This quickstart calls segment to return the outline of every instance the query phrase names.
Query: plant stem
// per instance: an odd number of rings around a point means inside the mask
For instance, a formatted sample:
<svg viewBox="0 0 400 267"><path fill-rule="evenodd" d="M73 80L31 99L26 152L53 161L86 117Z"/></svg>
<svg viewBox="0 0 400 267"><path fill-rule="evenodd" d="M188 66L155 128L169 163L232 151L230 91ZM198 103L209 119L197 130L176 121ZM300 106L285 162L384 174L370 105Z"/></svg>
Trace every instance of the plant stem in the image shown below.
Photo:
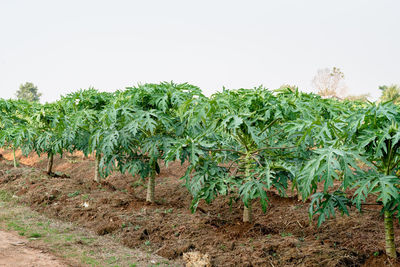
<svg viewBox="0 0 400 267"><path fill-rule="evenodd" d="M298 187L299 186L296 186L297 196L298 201L303 201L303 198L301 193Z"/></svg>
<svg viewBox="0 0 400 267"><path fill-rule="evenodd" d="M100 175L99 170L100 166L99 168L101 158L101 154L96 152L95 161L95 174L94 181L98 183L100 182Z"/></svg>
<svg viewBox="0 0 400 267"><path fill-rule="evenodd" d="M226 151L227 152L231 152L240 154L244 154L243 152L234 150L232 149L213 149L201 148L204 150L212 152L222 152Z"/></svg>
<svg viewBox="0 0 400 267"><path fill-rule="evenodd" d="M247 222L251 223L253 219L252 204L251 200L249 200L246 208L246 205L244 205L243 216L243 222ZM248 153L246 156L245 161L245 179L248 179L249 175L250 177L251 163L251 159L250 161L251 154Z"/></svg>
<svg viewBox="0 0 400 267"><path fill-rule="evenodd" d="M151 174L148 181L147 192L146 201L152 203L154 203L155 199L155 173L156 173L154 169L152 169Z"/></svg>
<svg viewBox="0 0 400 267"><path fill-rule="evenodd" d="M289 149L299 147L297 146L290 146L286 147L266 147L258 149L253 152L253 154L255 154L261 151L266 150L284 149Z"/></svg>
<svg viewBox="0 0 400 267"><path fill-rule="evenodd" d="M52 172L53 162L53 153L48 153L48 160L47 169L47 173L49 176Z"/></svg>
<svg viewBox="0 0 400 267"><path fill-rule="evenodd" d="M243 215L243 222L247 222L251 223L253 219L252 204L250 201L248 204L248 207L244 206Z"/></svg>
<svg viewBox="0 0 400 267"><path fill-rule="evenodd" d="M13 148L13 158L14 168L17 168L19 165L16 159L15 150L15 148Z"/></svg>
<svg viewBox="0 0 400 267"><path fill-rule="evenodd" d="M393 220L393 216L389 211L385 210L384 213L384 217L385 237L385 248L387 256L394 259L397 257L396 253L396 249L394 239L394 231ZM385 174L388 175L390 174L390 164L391 152L390 150L388 154L389 158L387 162L387 169Z"/></svg>
<svg viewBox="0 0 400 267"><path fill-rule="evenodd" d="M394 259L396 258L396 250L394 240L394 235L393 218L392 214L388 211L384 211L384 215L385 235L385 247L387 256Z"/></svg>

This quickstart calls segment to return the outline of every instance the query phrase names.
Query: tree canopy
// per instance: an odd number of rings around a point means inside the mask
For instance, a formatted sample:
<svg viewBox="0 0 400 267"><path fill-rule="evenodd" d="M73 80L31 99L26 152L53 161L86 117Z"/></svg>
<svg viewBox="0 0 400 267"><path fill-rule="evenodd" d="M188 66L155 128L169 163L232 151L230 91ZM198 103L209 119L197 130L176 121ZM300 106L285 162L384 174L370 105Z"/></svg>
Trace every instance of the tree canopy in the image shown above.
<svg viewBox="0 0 400 267"><path fill-rule="evenodd" d="M381 102L392 101L396 104L400 103L400 86L394 84L389 86L385 85L379 87L379 88L382 92L380 99Z"/></svg>
<svg viewBox="0 0 400 267"><path fill-rule="evenodd" d="M34 84L30 82L26 82L25 84L21 84L19 87L19 88L16 93L17 99L22 100L30 101L33 102L37 102L39 101L42 94L38 92L38 88Z"/></svg>

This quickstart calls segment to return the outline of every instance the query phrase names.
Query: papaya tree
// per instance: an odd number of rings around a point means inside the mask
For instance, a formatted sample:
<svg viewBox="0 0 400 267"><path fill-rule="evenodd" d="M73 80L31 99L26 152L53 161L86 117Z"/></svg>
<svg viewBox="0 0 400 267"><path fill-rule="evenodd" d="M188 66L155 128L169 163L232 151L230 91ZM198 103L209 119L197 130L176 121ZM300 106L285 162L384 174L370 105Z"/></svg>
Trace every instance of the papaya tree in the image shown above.
<svg viewBox="0 0 400 267"><path fill-rule="evenodd" d="M95 155L95 168L94 181L100 182L100 162L102 155L100 145L103 136L95 134L102 130L101 129L100 117L102 112L110 102L115 93L101 92L93 88L88 88L90 89L83 90L63 96L60 101L65 115L65 121L66 125L65 132L66 132L65 137L71 145L70 151L82 151L85 156L87 156L93 152Z"/></svg>
<svg viewBox="0 0 400 267"><path fill-rule="evenodd" d="M30 119L30 126L35 132L35 142L33 150L40 156L41 154L46 153L48 159L46 171L47 175L53 176L53 166L54 156L58 154L62 156L65 151L71 151L71 138L68 138L69 133L66 129L66 125L65 114L63 108L63 103L59 102L47 103L43 105L37 105L32 109Z"/></svg>
<svg viewBox="0 0 400 267"><path fill-rule="evenodd" d="M360 211L367 200L371 199L381 206L381 211L384 217L386 253L390 258L396 258L396 252L394 240L393 216L399 217L400 201L399 195L400 185L398 174L400 159L400 130L398 125L400 118L399 108L391 102L379 104L371 103L366 106L361 106L357 111L343 117L340 123L336 123L330 127L334 134L324 147L313 150L314 158L305 165L299 180L305 198L313 194L310 206L310 216L318 215L318 225L330 217L335 215L335 208L344 214L349 214L348 210L349 206L355 205ZM341 185L333 190L334 181L339 181ZM320 183L325 184L321 192L317 188ZM353 194L346 194L349 189L355 190Z"/></svg>
<svg viewBox="0 0 400 267"><path fill-rule="evenodd" d="M343 102L333 99L324 99L320 96L312 93L305 93L301 92L296 88L282 88L275 91L279 97L281 106L287 109L289 108L297 115L285 124L285 128L281 130L286 132L286 138L291 139L297 147L297 167L301 168L307 160L310 160L313 154L312 150L326 146L336 135L336 124L342 125L345 123L340 119L345 115L356 111L359 106L356 102L348 101ZM299 171L292 181L293 188L296 188L298 192L298 199L301 200L302 194L299 190L297 182Z"/></svg>
<svg viewBox="0 0 400 267"><path fill-rule="evenodd" d="M182 129L183 125L178 115L178 108L186 102L195 97L202 97L199 88L186 83L182 84L168 83L164 82L159 84L146 84L128 88L116 94L115 101L107 109L102 112L101 117L102 127L94 135L95 140L102 136L103 138L99 145L104 156L101 162L102 169L107 174L114 169L118 169L122 173L128 172L133 175L139 174L143 179L148 178L146 201L152 203L155 201L155 180L156 174L160 172L160 164L172 140L183 133Z"/></svg>
<svg viewBox="0 0 400 267"><path fill-rule="evenodd" d="M266 211L268 200L266 190L274 187L284 196L289 181L295 176L299 156L297 152L298 148L288 137L284 127L289 120L297 118L292 106L282 106L279 98L263 87L251 89L226 90L215 94L208 100L193 100L190 104L193 108L183 113L182 117L188 119L187 125L188 137L176 141L169 151L168 156L177 159L188 160L190 165L184 177L187 187L194 197L191 208L193 212L202 198L209 204L218 195L229 196L236 200L240 199L244 202L243 222L252 222L252 201L259 198L263 210Z"/></svg>
<svg viewBox="0 0 400 267"><path fill-rule="evenodd" d="M14 167L18 167L18 161L17 161L15 153L17 149L21 149L23 154L27 155L30 152L34 145L34 132L29 124L29 118L32 105L41 105L36 103L31 103L21 100L6 100L0 99L0 146L4 148L10 148L13 152L13 161Z"/></svg>

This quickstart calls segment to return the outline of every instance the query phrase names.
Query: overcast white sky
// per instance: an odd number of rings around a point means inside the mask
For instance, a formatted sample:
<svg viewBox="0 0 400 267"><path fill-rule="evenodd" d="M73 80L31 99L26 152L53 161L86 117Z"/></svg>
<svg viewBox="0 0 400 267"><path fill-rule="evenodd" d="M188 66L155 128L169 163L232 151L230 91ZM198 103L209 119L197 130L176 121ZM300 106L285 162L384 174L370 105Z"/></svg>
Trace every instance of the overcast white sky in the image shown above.
<svg viewBox="0 0 400 267"><path fill-rule="evenodd" d="M206 0L199 1L185 0L108 1L92 0L69 1L43 0L0 0L0 98L14 97L19 85L27 81L33 82L43 94L42 101L54 101L62 94L91 86L101 90L111 91L138 83L166 81L187 82L200 86L207 95L225 86L231 88L250 88L261 84L272 89L286 83L297 85L304 91L311 90L311 81L318 69L336 66L343 71L351 94L370 93L376 99L380 94L378 85L400 83L400 0L337 0L333 1L315 0L266 0L262 1Z"/></svg>

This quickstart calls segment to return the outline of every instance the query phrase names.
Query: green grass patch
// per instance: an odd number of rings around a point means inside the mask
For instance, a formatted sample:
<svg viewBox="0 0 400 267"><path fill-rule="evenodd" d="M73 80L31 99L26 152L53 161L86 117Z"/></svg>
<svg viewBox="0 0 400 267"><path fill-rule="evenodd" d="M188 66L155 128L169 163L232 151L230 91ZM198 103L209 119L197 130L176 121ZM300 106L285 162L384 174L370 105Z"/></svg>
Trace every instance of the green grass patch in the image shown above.
<svg viewBox="0 0 400 267"><path fill-rule="evenodd" d="M119 266L123 267L130 266L151 266L155 261L157 266L180 266L175 264L170 264L162 258L152 255L147 252L133 249L126 248L117 242L117 237L100 237L79 227L69 223L52 220L32 211L27 207L21 206L15 201L9 201L13 195L0 189L0 230L9 230L17 232L18 234L27 238L29 243L35 244L37 241L39 246L44 246L53 254L65 260L72 266ZM151 244L150 241L146 241L144 246L148 249ZM76 196L81 193L77 191L69 195ZM125 227L134 227L131 223ZM134 228L141 228L138 225Z"/></svg>
<svg viewBox="0 0 400 267"><path fill-rule="evenodd" d="M42 236L42 234L38 233L32 233L28 236L31 238L41 238Z"/></svg>
<svg viewBox="0 0 400 267"><path fill-rule="evenodd" d="M8 192L4 190L0 190L0 201L5 202L9 202L12 198L12 194L11 194Z"/></svg>
<svg viewBox="0 0 400 267"><path fill-rule="evenodd" d="M68 197L74 197L79 195L80 193L80 191L76 191L72 193L70 193L69 192Z"/></svg>

